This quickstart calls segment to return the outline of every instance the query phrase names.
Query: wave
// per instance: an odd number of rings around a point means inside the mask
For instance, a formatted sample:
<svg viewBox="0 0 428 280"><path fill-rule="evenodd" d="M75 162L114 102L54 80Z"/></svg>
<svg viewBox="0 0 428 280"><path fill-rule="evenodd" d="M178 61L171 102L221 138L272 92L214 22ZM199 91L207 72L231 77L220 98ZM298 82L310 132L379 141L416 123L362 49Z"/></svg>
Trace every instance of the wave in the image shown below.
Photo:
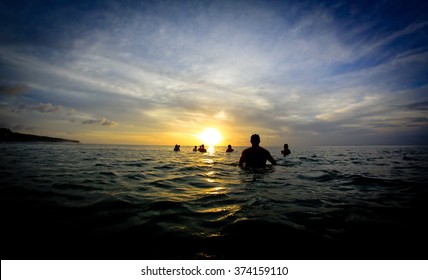
<svg viewBox="0 0 428 280"><path fill-rule="evenodd" d="M248 259L281 258L323 258L331 251L336 258L352 257L355 251L370 257L399 257L393 248L421 247L428 233L423 226L427 209L428 190L425 186L428 176L425 171L428 167L426 150L415 147L368 148L354 147L338 148L324 147L296 150L286 158L275 155L279 164L262 170L249 170L238 167L239 153L227 154L222 153L206 154L187 152L173 153L170 148L146 147L82 145L78 147L56 145L54 150L48 145L16 145L4 147L0 146L5 155L0 164L0 211L4 214L2 228L5 240L13 240L14 248L2 249L4 259L16 257L37 257L34 252L47 251L50 258L67 258L67 253L74 252L97 258L117 258L116 252L126 255L130 250L138 252L140 258L239 258ZM59 237L60 246L45 247ZM414 256L409 248L408 256Z"/></svg>

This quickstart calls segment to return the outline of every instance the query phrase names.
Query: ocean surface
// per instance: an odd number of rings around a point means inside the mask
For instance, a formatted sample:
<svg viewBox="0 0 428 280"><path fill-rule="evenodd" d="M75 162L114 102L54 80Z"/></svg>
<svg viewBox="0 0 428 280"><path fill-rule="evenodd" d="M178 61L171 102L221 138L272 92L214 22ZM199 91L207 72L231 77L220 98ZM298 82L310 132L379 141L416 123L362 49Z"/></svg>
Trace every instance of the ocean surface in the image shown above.
<svg viewBox="0 0 428 280"><path fill-rule="evenodd" d="M426 227L428 208L428 146L355 146L291 148L291 155L283 158L280 153L281 147L267 147L279 164L262 170L246 170L236 165L244 147L234 147L235 153L225 153L226 147L216 147L207 153L193 152L191 147L181 147L181 151L173 152L173 146L142 146L47 143L0 143L0 192L2 244L1 259L426 259L428 234Z"/></svg>

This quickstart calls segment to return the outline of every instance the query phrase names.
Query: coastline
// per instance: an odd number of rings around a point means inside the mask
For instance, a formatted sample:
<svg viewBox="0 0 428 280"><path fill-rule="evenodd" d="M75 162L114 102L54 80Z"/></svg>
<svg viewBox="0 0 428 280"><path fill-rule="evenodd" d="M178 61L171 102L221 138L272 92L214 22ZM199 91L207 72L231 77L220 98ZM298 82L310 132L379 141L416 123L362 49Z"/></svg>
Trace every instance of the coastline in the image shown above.
<svg viewBox="0 0 428 280"><path fill-rule="evenodd" d="M80 141L60 138L51 137L45 136L41 136L29 134L25 134L14 132L7 128L0 128L0 142L63 142L76 143L80 143Z"/></svg>

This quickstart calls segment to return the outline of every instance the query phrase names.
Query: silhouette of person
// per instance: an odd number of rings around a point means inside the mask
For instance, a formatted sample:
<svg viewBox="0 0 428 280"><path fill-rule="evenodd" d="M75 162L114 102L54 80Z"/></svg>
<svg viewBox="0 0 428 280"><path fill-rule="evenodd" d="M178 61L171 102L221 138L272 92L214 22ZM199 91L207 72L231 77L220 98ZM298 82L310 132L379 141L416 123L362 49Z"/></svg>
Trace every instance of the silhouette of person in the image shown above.
<svg viewBox="0 0 428 280"><path fill-rule="evenodd" d="M226 152L233 152L234 150L230 144L229 144L227 149Z"/></svg>
<svg viewBox="0 0 428 280"><path fill-rule="evenodd" d="M199 149L199 152L206 152L208 151L204 148L204 144L203 144L199 147L198 151Z"/></svg>
<svg viewBox="0 0 428 280"><path fill-rule="evenodd" d="M193 151L198 151L197 145L196 147L195 145Z"/></svg>
<svg viewBox="0 0 428 280"><path fill-rule="evenodd" d="M174 148L174 151L180 151L180 145L178 145L176 144Z"/></svg>
<svg viewBox="0 0 428 280"><path fill-rule="evenodd" d="M250 139L252 147L245 149L242 153L239 162L239 166L243 166L245 162L245 167L258 168L262 168L266 166L266 160L268 160L272 165L276 165L277 163L271 155L269 151L259 146L260 140L260 136L257 134L253 134Z"/></svg>
<svg viewBox="0 0 428 280"><path fill-rule="evenodd" d="M289 149L288 144L284 144L284 148L285 149L281 150L281 155L282 153L284 157L290 154L291 152Z"/></svg>

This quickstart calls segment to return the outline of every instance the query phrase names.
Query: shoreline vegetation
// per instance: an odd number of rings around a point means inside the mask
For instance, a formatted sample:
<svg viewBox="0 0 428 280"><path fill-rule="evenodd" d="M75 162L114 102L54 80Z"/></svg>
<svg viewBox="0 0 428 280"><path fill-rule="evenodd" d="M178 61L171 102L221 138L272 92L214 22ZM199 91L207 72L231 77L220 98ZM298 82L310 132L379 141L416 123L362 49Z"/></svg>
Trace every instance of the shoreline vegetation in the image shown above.
<svg viewBox="0 0 428 280"><path fill-rule="evenodd" d="M80 141L60 138L51 137L45 136L41 136L29 134L25 134L14 132L7 128L0 128L0 142L63 142L76 143L80 143Z"/></svg>

